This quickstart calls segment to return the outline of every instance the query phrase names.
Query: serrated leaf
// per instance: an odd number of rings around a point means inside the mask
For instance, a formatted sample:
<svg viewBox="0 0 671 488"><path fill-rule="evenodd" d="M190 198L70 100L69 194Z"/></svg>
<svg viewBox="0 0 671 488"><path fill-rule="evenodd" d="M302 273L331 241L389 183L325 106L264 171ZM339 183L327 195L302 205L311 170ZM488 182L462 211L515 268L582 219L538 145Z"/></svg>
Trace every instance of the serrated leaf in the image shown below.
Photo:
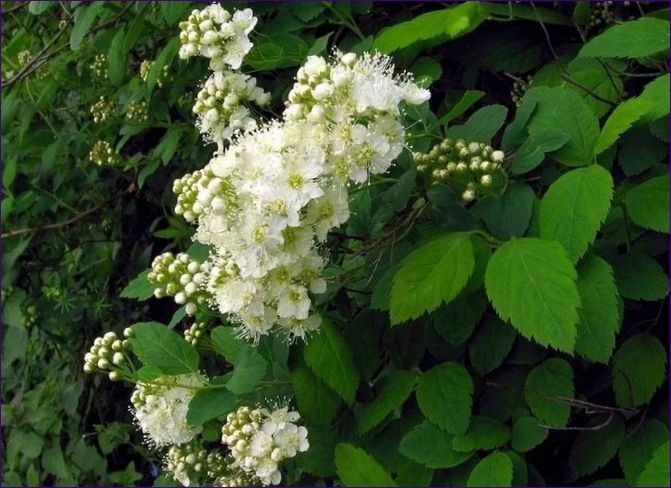
<svg viewBox="0 0 671 488"><path fill-rule="evenodd" d="M329 424L334 419L341 404L339 397L327 386L314 375L307 367L302 366L290 373L291 380L298 408L302 416L312 425Z"/></svg>
<svg viewBox="0 0 671 488"><path fill-rule="evenodd" d="M467 486L471 487L492 486L502 487L505 486L511 486L513 477L513 465L512 461L508 455L502 452L496 452L485 457L475 466L468 478Z"/></svg>
<svg viewBox="0 0 671 488"><path fill-rule="evenodd" d="M501 365L510 351L515 340L516 335L512 327L502 322L498 318L492 317L487 319L470 344L469 349L469 355L472 366L481 374L484 375L492 371Z"/></svg>
<svg viewBox="0 0 671 488"><path fill-rule="evenodd" d="M235 395L229 391L223 388L217 388L215 389L200 389L194 396L190 402L186 418L189 425L194 426L200 426L209 420L216 418L222 417L233 411L237 404L237 399Z"/></svg>
<svg viewBox="0 0 671 488"><path fill-rule="evenodd" d="M642 425L633 427L627 434L619 449L619 461L625 475L627 482L631 485L635 484L644 470L646 465L652 458L657 449L669 440L669 429L662 423L655 419L649 419Z"/></svg>
<svg viewBox="0 0 671 488"><path fill-rule="evenodd" d="M335 451L335 463L338 476L345 486L397 486L392 478L377 461L364 450L347 443L341 443L336 446Z"/></svg>
<svg viewBox="0 0 671 488"><path fill-rule="evenodd" d="M575 349L577 353L595 362L608 363L615 345L615 335L619 329L620 321L618 309L618 292L613 275L613 270L607 262L595 255L589 255L579 264L577 284L582 307L579 311L580 319Z"/></svg>
<svg viewBox="0 0 671 488"><path fill-rule="evenodd" d="M160 323L154 322L145 322L132 325L133 335L129 340L132 346L133 353L141 360L144 365L158 367L164 374L175 375L198 372L199 357L198 353L194 347L183 339L179 334Z"/></svg>
<svg viewBox="0 0 671 488"><path fill-rule="evenodd" d="M454 435L464 435L469 427L472 406L473 382L467 370L461 364L445 362L424 373L419 380L417 390L417 400L421 411L430 421Z"/></svg>
<svg viewBox="0 0 671 488"><path fill-rule="evenodd" d="M570 364L561 358L551 358L532 369L525 382L525 398L533 414L545 424L557 427L563 427L567 425L571 411L570 406L557 397L574 398L573 371Z"/></svg>
<svg viewBox="0 0 671 488"><path fill-rule="evenodd" d="M142 272L127 285L121 292L119 296L122 298L134 298L140 300L140 301L145 300L153 296L155 286L149 281L147 277L150 271L149 269Z"/></svg>
<svg viewBox="0 0 671 488"><path fill-rule="evenodd" d="M461 464L468 460L473 454L472 452L457 452L452 448L453 436L427 420L424 421L405 434L398 447L400 453L408 458L422 465L432 469L439 469L450 468Z"/></svg>
<svg viewBox="0 0 671 488"><path fill-rule="evenodd" d="M236 394L242 394L252 392L265 375L268 367L267 361L255 350L251 348L243 348L238 351L235 359L233 373L226 385L229 390Z"/></svg>
<svg viewBox="0 0 671 488"><path fill-rule="evenodd" d="M540 234L543 239L559 241L565 248L569 256L574 263L584 254L588 247L594 240L599 229L609 212L613 193L613 181L609 172L597 164L583 168L575 169L564 174L549 187L540 204Z"/></svg>
<svg viewBox="0 0 671 488"><path fill-rule="evenodd" d="M670 442L668 441L659 447L645 467L634 486L658 486L662 487L669 486L670 482Z"/></svg>
<svg viewBox="0 0 671 488"><path fill-rule="evenodd" d="M525 416L520 418L514 423L512 431L511 446L515 451L521 452L525 452L529 451L543 442L547 437L549 433L547 428L541 426L537 418L529 416Z"/></svg>
<svg viewBox="0 0 671 488"><path fill-rule="evenodd" d="M376 396L373 400L363 404L357 415L357 433L362 434L367 432L384 420L388 415L398 408L400 408L413 391L416 381L416 375L411 372L403 370L399 370L391 373L381 380Z"/></svg>
<svg viewBox="0 0 671 488"><path fill-rule="evenodd" d="M596 142L599 136L599 124L596 116L581 96L573 91L558 87L536 87L528 91L525 98L529 97L536 101L536 107L528 123L529 136L541 140L560 138L567 138L567 142L558 149L551 152L552 158L568 166L585 166L593 161Z"/></svg>
<svg viewBox="0 0 671 488"><path fill-rule="evenodd" d="M327 320L323 317L319 334L311 338L304 349L304 357L307 364L315 374L319 378L332 388L347 403L352 405L359 382L359 374L357 370L349 347L338 330Z"/></svg>
<svg viewBox="0 0 671 488"><path fill-rule="evenodd" d="M618 288L622 297L637 300L648 300L652 301L662 299L666 297L669 291L669 279L661 265L656 261L648 256L639 252L634 252L626 255L617 257L612 263Z"/></svg>
<svg viewBox="0 0 671 488"><path fill-rule="evenodd" d="M468 452L480 450L490 450L503 445L507 443L510 438L510 428L496 419L483 416L473 416L467 432L463 435L454 437L452 445L454 450L461 452Z"/></svg>
<svg viewBox="0 0 671 488"><path fill-rule="evenodd" d="M641 333L627 339L617 350L612 361L613 387L617 404L624 408L637 407L650 402L656 390L661 386L666 373L665 369L667 361L666 351L660 341L655 337L647 333Z"/></svg>
<svg viewBox="0 0 671 488"><path fill-rule="evenodd" d="M580 51L578 55L584 57L629 58L641 58L654 55L668 50L670 41L669 30L669 21L648 17L643 17L635 20L623 22L613 26L591 39Z"/></svg>
<svg viewBox="0 0 671 488"><path fill-rule="evenodd" d="M430 241L411 252L402 262L398 271L394 277L390 302L391 308L390 312L392 324L397 324L420 316L424 313L434 310L443 302L448 302L454 299L466 284L474 268L473 247L468 233L451 233Z"/></svg>
<svg viewBox="0 0 671 488"><path fill-rule="evenodd" d="M123 28L120 28L117 32L113 39L108 52L108 73L110 81L113 85L118 86L122 84L126 72L127 62L127 52L125 49L125 32Z"/></svg>
<svg viewBox="0 0 671 488"><path fill-rule="evenodd" d="M92 26L98 14L105 8L105 2L93 2L85 6L81 7L76 11L74 25L71 32L70 39L70 46L73 51L77 51L79 49L84 38Z"/></svg>
<svg viewBox="0 0 671 488"><path fill-rule="evenodd" d="M448 137L465 139L471 142L480 142L489 144L493 138L505 122L508 110L505 106L496 104L485 106L474 112L464 124L450 127L447 132Z"/></svg>
<svg viewBox="0 0 671 488"><path fill-rule="evenodd" d="M508 188L505 194L499 198L490 198L480 201L477 210L482 217L487 227L495 237L502 239L509 239L513 237L521 237L528 228L532 213L535 194L532 188L524 183L513 183Z"/></svg>
<svg viewBox="0 0 671 488"><path fill-rule="evenodd" d="M619 414L612 414L611 418L601 416L594 419L587 427L595 427L607 422L607 424L594 430L583 430L578 433L570 449L568 462L573 469L576 477L582 477L593 473L606 464L615 456L624 437L624 422Z"/></svg>
<svg viewBox="0 0 671 488"><path fill-rule="evenodd" d="M513 174L524 174L534 169L544 161L547 154L559 149L569 142L570 138L569 134L558 132L541 132L530 135L515 154L511 162L511 170Z"/></svg>
<svg viewBox="0 0 671 488"><path fill-rule="evenodd" d="M544 346L551 346L559 350L569 352L573 351L577 333L578 309L580 302L576 284L576 271L566 256L565 251L559 243L533 238L523 238L510 241L499 247L490 260L486 271L485 282L487 293L499 316L504 320L510 320L513 326L525 337L532 338Z"/></svg>
<svg viewBox="0 0 671 488"><path fill-rule="evenodd" d="M670 205L670 194L669 175L652 178L633 188L628 191L625 196L625 202L628 213L633 222L642 227L660 232L669 233L669 222L671 218Z"/></svg>

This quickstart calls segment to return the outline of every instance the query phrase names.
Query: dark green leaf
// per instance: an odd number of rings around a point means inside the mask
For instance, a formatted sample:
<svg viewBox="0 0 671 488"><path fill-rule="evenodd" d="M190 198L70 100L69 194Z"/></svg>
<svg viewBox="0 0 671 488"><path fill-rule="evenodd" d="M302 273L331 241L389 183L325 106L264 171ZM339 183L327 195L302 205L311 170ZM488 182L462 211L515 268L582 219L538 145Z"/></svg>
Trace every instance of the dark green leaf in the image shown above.
<svg viewBox="0 0 671 488"><path fill-rule="evenodd" d="M412 392L416 381L416 375L410 371L399 370L391 373L380 381L376 396L373 400L363 404L357 415L357 430L360 434L364 434L380 423L391 413L402 406Z"/></svg>
<svg viewBox="0 0 671 488"><path fill-rule="evenodd" d="M427 420L424 420L405 435L401 441L398 448L403 455L424 466L434 469L450 468L462 464L472 456L473 452L457 452L452 448L453 436L447 432L441 429Z"/></svg>
<svg viewBox="0 0 671 488"><path fill-rule="evenodd" d="M525 398L533 414L545 424L558 427L563 427L567 425L571 411L570 406L562 399L572 398L574 394L573 377L573 371L570 364L561 358L551 358L537 366L529 373L525 383Z"/></svg>
<svg viewBox="0 0 671 488"><path fill-rule="evenodd" d="M215 389L202 389L197 392L189 404L189 408L187 414L187 422L193 426L201 426L208 420L222 417L233 411L237 404L237 399L235 395L229 391L223 388L217 388Z"/></svg>
<svg viewBox="0 0 671 488"><path fill-rule="evenodd" d="M512 448L519 452L527 452L543 442L547 437L549 432L547 428L540 425L538 419L530 416L526 416L518 419L513 426L511 444Z"/></svg>
<svg viewBox="0 0 671 488"><path fill-rule="evenodd" d="M636 407L649 403L655 392L661 385L664 380L667 360L666 352L660 341L655 337L647 333L640 333L626 340L618 349L613 358L612 364L613 384L617 405L626 408Z"/></svg>

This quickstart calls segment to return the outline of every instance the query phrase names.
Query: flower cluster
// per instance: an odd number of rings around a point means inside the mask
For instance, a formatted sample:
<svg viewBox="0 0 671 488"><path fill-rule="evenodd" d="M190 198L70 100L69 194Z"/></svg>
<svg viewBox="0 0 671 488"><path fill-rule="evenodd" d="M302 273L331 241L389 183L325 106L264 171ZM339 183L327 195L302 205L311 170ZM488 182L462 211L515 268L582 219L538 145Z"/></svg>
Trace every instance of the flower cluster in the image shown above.
<svg viewBox="0 0 671 488"><path fill-rule="evenodd" d="M106 333L101 337L97 337L89 351L84 357L84 372L88 373L101 372L109 372L109 378L114 381L119 380L119 374L115 367L121 367L126 361L125 353L128 347L128 342L117 337L116 333L110 331Z"/></svg>
<svg viewBox="0 0 671 488"><path fill-rule="evenodd" d="M249 409L246 405L228 415L226 424L222 427L222 442L230 448L233 459L232 467L237 468L259 480L264 485L278 485L281 480L279 465L283 460L294 457L299 452L305 452L309 447L306 428L295 424L301 416L295 411L291 411L286 407L276 407L272 411L264 408Z"/></svg>
<svg viewBox="0 0 671 488"><path fill-rule="evenodd" d="M187 59L193 56L199 55L210 59L210 68L214 71L222 71L226 65L233 69L237 69L241 66L243 58L250 50L253 45L248 36L256 24L257 20L251 9L236 11L232 15L219 4L212 4L201 10L193 10L187 20L180 23L180 40L182 44L179 54L182 59Z"/></svg>
<svg viewBox="0 0 671 488"><path fill-rule="evenodd" d="M194 315L198 306L206 304L209 297L208 293L204 290L204 285L208 279L211 264L207 261L202 263L192 258L187 253L180 253L176 256L169 251L156 257L152 264L152 269L148 275L148 280L157 286L154 291L154 295L158 298L172 296L177 304L184 305L187 314Z"/></svg>
<svg viewBox="0 0 671 488"><path fill-rule="evenodd" d="M189 404L199 387L204 385L205 379L196 373L172 376L162 376L149 383L138 383L131 397L132 409L136 421L141 430L145 434L146 440L151 446L160 447L174 445L180 445L191 441L203 429L190 426L186 419Z"/></svg>
<svg viewBox="0 0 671 488"><path fill-rule="evenodd" d="M403 148L405 133L400 121L402 104L420 104L429 98L429 92L418 87L407 74L395 75L390 58L380 55L336 54L332 61L312 55L297 73L297 80L289 95L283 119L237 135L226 150L221 149L206 167L176 181L174 187L178 202L174 211L199 226L195 238L214 249L207 289L213 298L213 305L241 326L241 335L254 340L269 333L275 324L291 339L304 336L319 326L319 317L310 314L311 302L310 293L324 293L327 284L320 274L326 262L319 250L329 231L349 219L348 182L364 183L374 174L385 173ZM215 93L211 103L219 107L217 113L226 105Z"/></svg>
<svg viewBox="0 0 671 488"><path fill-rule="evenodd" d="M199 339L203 334L206 328L206 322L196 322L184 331L184 336L186 341L195 346L198 342Z"/></svg>
<svg viewBox="0 0 671 488"><path fill-rule="evenodd" d="M259 106L267 106L271 95L256 85L256 79L247 75L230 71L216 71L208 79L198 94L196 102L193 107L193 111L198 117L197 124L202 134L222 147L224 142L240 131L247 131L256 128L256 120L252 117L248 106L253 103Z"/></svg>
<svg viewBox="0 0 671 488"><path fill-rule="evenodd" d="M98 101L90 107L90 112L93 118L94 123L98 123L103 122L109 118L112 112L112 103L104 98L106 97L101 95Z"/></svg>
<svg viewBox="0 0 671 488"><path fill-rule="evenodd" d="M103 53L98 53L94 58L94 59L89 66L94 76L100 79L106 79L108 75L107 71L108 65L107 56Z"/></svg>
<svg viewBox="0 0 671 488"><path fill-rule="evenodd" d="M461 192L462 199L466 202L472 201L480 194L491 194L504 187L506 179L506 174L502 166L504 155L503 151L495 150L490 146L482 143L473 142L469 143L461 139L455 140L447 138L433 147L428 153L414 153L413 157L419 172L426 174L430 181L437 183L446 183Z"/></svg>
<svg viewBox="0 0 671 488"><path fill-rule="evenodd" d="M512 89L510 93L511 99L515 104L516 106L520 106L524 97L526 93L530 88L532 84L532 77L528 74L525 78L516 78L513 84Z"/></svg>
<svg viewBox="0 0 671 488"><path fill-rule="evenodd" d="M89 153L89 160L99 166L113 166L119 164L121 161L121 157L117 152L113 150L108 141L100 140L94 144Z"/></svg>
<svg viewBox="0 0 671 488"><path fill-rule="evenodd" d="M143 123L147 121L149 117L148 108L147 103L143 100L133 100L128 103L126 108L125 119L130 122Z"/></svg>
<svg viewBox="0 0 671 488"><path fill-rule="evenodd" d="M146 83L148 79L149 73L155 62L156 61L144 60L140 63L139 70L139 74L142 81ZM165 82L169 79L169 65L164 65L161 71L156 80L157 86L162 87Z"/></svg>
<svg viewBox="0 0 671 488"><path fill-rule="evenodd" d="M192 444L179 446L173 445L168 451L164 461L166 471L170 472L175 480L188 487L192 481L199 481L198 484L203 485L202 480L213 480L218 478L227 474L227 461L224 455L218 451L208 451L202 448L197 447Z"/></svg>

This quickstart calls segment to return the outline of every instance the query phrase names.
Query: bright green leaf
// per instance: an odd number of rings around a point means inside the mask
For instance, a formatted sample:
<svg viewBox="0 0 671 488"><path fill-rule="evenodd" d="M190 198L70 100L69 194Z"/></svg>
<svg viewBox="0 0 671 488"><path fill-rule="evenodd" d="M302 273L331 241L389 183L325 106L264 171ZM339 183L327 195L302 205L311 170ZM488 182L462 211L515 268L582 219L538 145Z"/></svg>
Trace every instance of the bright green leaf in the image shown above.
<svg viewBox="0 0 671 488"><path fill-rule="evenodd" d="M613 26L591 39L579 52L579 56L588 57L623 58L641 58L654 55L668 50L670 41L669 28L669 21L647 17L643 17L635 20L619 23Z"/></svg>
<svg viewBox="0 0 671 488"><path fill-rule="evenodd" d="M166 375L176 375L198 372L199 356L195 348L174 331L169 329L165 325L155 322L136 323L132 328L133 334L130 340L134 354L141 360L144 365L157 367Z"/></svg>
<svg viewBox="0 0 671 488"><path fill-rule="evenodd" d="M119 296L123 298L134 298L142 301L152 297L154 292L154 285L149 281L147 277L150 270L145 270L130 282L128 284L122 291Z"/></svg>
<svg viewBox="0 0 671 488"><path fill-rule="evenodd" d="M453 436L427 420L424 420L405 435L401 441L398 448L399 452L410 459L429 468L436 469L450 468L462 464L472 456L473 452L457 452L452 448Z"/></svg>
<svg viewBox="0 0 671 488"><path fill-rule="evenodd" d="M341 443L336 446L335 451L335 463L338 476L345 486L397 486L392 478L376 460L362 449L347 443Z"/></svg>
<svg viewBox="0 0 671 488"><path fill-rule="evenodd" d="M478 463L468 477L467 486L474 487L490 486L495 487L511 486L513 477L513 464L509 456L502 452L496 452L485 457Z"/></svg>
<svg viewBox="0 0 671 488"><path fill-rule="evenodd" d="M448 137L457 138L462 138L471 142L480 142L489 144L493 138L505 122L508 111L508 109L502 105L488 105L474 112L464 124L450 127L447 132Z"/></svg>
<svg viewBox="0 0 671 488"><path fill-rule="evenodd" d="M657 449L669 440L669 429L662 423L655 419L647 419L643 425L633 427L630 431L628 431L618 453L620 464L627 480L630 485L634 485L644 470L646 465L652 458Z"/></svg>

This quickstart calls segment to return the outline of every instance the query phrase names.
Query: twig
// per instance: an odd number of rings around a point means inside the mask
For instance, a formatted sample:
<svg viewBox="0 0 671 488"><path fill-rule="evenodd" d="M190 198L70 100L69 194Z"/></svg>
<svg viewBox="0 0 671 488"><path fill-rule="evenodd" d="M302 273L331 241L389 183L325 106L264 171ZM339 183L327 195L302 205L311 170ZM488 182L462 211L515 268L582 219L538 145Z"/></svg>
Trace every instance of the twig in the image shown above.
<svg viewBox="0 0 671 488"><path fill-rule="evenodd" d="M31 234L43 231L57 229L70 225L97 211L116 199L121 197L135 190L135 185L133 182L127 189L122 192L118 193L101 203L76 215L69 219L62 222L42 225L35 227L19 229L5 233L2 233L1 239L30 233Z"/></svg>
<svg viewBox="0 0 671 488"><path fill-rule="evenodd" d="M594 431L599 430L609 425L614 417L615 413L611 411L609 415L605 421L597 425L588 427L579 427L575 426L561 427L551 426L543 424L538 425L549 430L579 431Z"/></svg>
<svg viewBox="0 0 671 488"><path fill-rule="evenodd" d="M547 44L554 58L558 61L559 57L553 47L549 33L537 10L534 2L529 2L539 23L544 33Z"/></svg>

